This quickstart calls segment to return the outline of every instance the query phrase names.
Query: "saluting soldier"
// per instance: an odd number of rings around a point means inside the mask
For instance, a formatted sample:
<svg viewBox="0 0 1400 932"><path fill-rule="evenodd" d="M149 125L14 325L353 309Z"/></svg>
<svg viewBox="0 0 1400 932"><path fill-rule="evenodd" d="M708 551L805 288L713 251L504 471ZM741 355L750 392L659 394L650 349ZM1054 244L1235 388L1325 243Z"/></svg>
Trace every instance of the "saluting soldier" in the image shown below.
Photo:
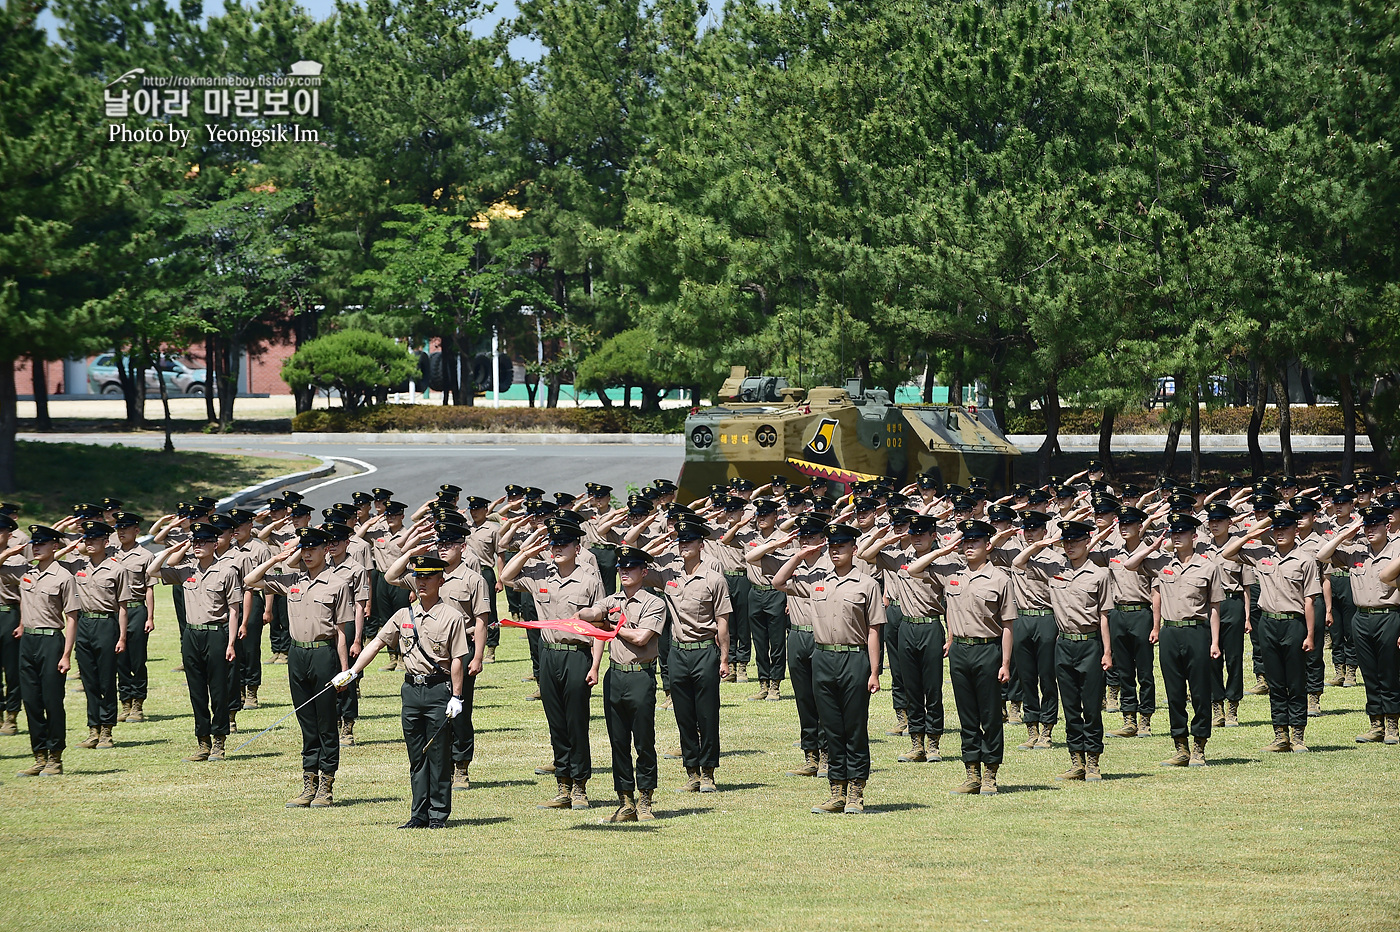
<svg viewBox="0 0 1400 932"><path fill-rule="evenodd" d="M262 682L262 631L267 608L266 600L260 590L245 586L240 611L240 620L236 644L235 679L236 689L235 699L239 710L255 710L261 707L257 694ZM227 513L234 525L231 547L227 557L237 562L244 576L273 555L273 548L254 534L255 513L242 509L234 509Z"/></svg>
<svg viewBox="0 0 1400 932"><path fill-rule="evenodd" d="M771 499L759 499L753 503L755 534L747 543L745 559L748 564L750 587L749 617L754 659L760 685L758 693L750 697L750 701L781 700L781 685L787 667L786 632L786 595L772 586L772 576L790 554L778 552L777 547L788 537L777 529L779 504ZM763 561L765 556L772 557L768 562ZM754 554L761 547L762 553Z"/></svg>
<svg viewBox="0 0 1400 932"><path fill-rule="evenodd" d="M1058 687L1055 674L1055 653L1057 630L1048 581L1059 561L1052 555L1033 555L1023 567L1014 566L1014 551L1003 548L994 554L998 563L1010 568L1018 615L1014 627L1014 646L1015 666L1021 681L1022 715L1028 729L1028 738L1018 750L1051 749L1053 732L1058 719ZM1022 530L1027 547L1047 539L1050 515L1035 510L1022 513Z"/></svg>
<svg viewBox="0 0 1400 932"><path fill-rule="evenodd" d="M18 776L55 776L63 774L62 755L66 747L65 680L70 667L82 602L75 578L55 559L64 534L49 526L31 525L28 530L29 544L17 543L0 553L0 574L18 582L20 593L20 686L35 764L19 772ZM24 553L27 545L35 565L12 562Z"/></svg>
<svg viewBox="0 0 1400 932"><path fill-rule="evenodd" d="M87 520L81 522L76 559L61 560L62 564L76 579L82 604L75 642L75 651L87 701L88 738L78 747L110 749L114 746L113 731L117 718L117 658L127 647L127 604L133 600L128 567L109 551L108 542L114 528L101 521Z"/></svg>
<svg viewBox="0 0 1400 932"><path fill-rule="evenodd" d="M0 723L0 735L13 736L18 734L17 719L22 703L19 674L20 664L20 590L17 576L0 573L0 676L3 680L3 686L0 690L0 707L3 711L3 719ZM12 546L23 547L28 538L18 532L15 520L5 509L6 503L0 503L0 551L8 550ZM22 558L22 549L6 561L17 571L27 569L28 563Z"/></svg>
<svg viewBox="0 0 1400 932"><path fill-rule="evenodd" d="M855 555L859 530L847 524L826 525L818 516L805 516L799 523L799 548L773 576L774 586L789 594L792 601L805 600L812 602L815 649L812 660L813 693L829 756L830 798L812 808L813 813L862 813L870 768L868 728L870 696L879 691L880 629L885 623L883 600L876 581L856 566ZM808 571L798 572L803 562L813 560ZM803 538L817 538L803 545Z"/></svg>
<svg viewBox="0 0 1400 932"><path fill-rule="evenodd" d="M1123 727L1106 732L1107 736L1124 738L1151 736L1151 719L1156 710L1155 653L1151 636L1154 626L1152 580L1150 574L1141 568L1133 570L1126 569L1126 558L1144 542L1144 531L1153 519L1137 506L1126 505L1118 511L1117 537L1103 541L1092 555L1096 562L1108 569L1113 586L1113 607L1110 613L1110 648L1117 674L1119 708L1123 717Z"/></svg>
<svg viewBox="0 0 1400 932"><path fill-rule="evenodd" d="M580 619L607 626L621 625L616 636L608 642L609 667L603 678L604 711L612 753L613 783L620 804L608 821L615 823L653 820L653 797L659 778L655 732L657 647L660 633L668 622L665 602L643 586L652 555L639 548L622 545L615 550L621 589L597 604L579 609ZM631 754L635 747L635 766Z"/></svg>
<svg viewBox="0 0 1400 932"><path fill-rule="evenodd" d="M354 616L354 606L348 582L329 568L325 554L332 537L321 529L300 528L295 546L278 552L249 571L244 578L245 586L287 597L291 644L287 662L290 694L302 735L303 791L286 803L286 808L327 807L333 805L333 787L341 756L337 727L339 711L337 696L328 688L336 676L350 665L344 631L346 621ZM292 572L273 572L294 559L300 567Z"/></svg>
<svg viewBox="0 0 1400 932"><path fill-rule="evenodd" d="M724 529L711 549L721 566L728 588L732 612L729 625L731 666L727 682L744 683L749 681L748 666L752 658L752 644L749 614L751 585L744 556L747 542L754 533L749 528L751 516L746 499L738 495L724 495L718 502L723 512Z"/></svg>
<svg viewBox="0 0 1400 932"><path fill-rule="evenodd" d="M372 639L390 616L410 603L410 589L389 585L384 577L386 572L403 554L403 546L409 530L404 527L405 503L389 500L381 503L382 511L376 521L366 532L372 541L374 566L370 574L372 583L371 611L365 626L365 638ZM376 501L380 495L388 490L375 489Z"/></svg>
<svg viewBox="0 0 1400 932"><path fill-rule="evenodd" d="M586 523L587 544L597 561L600 575L607 594L611 595L616 591L618 567L616 557L615 546L602 539L592 528L592 522L604 517L612 511L611 499L612 487L592 481L584 483L588 495L573 508Z"/></svg>
<svg viewBox="0 0 1400 932"><path fill-rule="evenodd" d="M473 495L466 498L467 513L470 520L470 530L464 545L464 558L481 574L487 585L488 598L486 646L483 663L494 663L500 636L500 627L495 594L503 588L498 582L500 521L490 515L489 503L485 498Z"/></svg>
<svg viewBox="0 0 1400 932"><path fill-rule="evenodd" d="M137 541L141 520L139 515L119 511L114 518L116 544L109 553L126 568L131 597L125 604L127 617L125 650L117 655L117 689L121 707L117 715L117 722L144 723L144 702L148 695L148 646L150 634L155 630L154 593L147 578L147 569L154 555Z"/></svg>
<svg viewBox="0 0 1400 932"><path fill-rule="evenodd" d="M148 579L184 587L187 621L181 644L182 660L193 712L197 750L184 759L195 762L223 760L229 725L228 710L232 664L236 656L237 613L242 594L240 570L234 562L218 559L216 553L220 532L215 526L202 522L192 525L189 538L157 554L148 568Z"/></svg>
<svg viewBox="0 0 1400 932"><path fill-rule="evenodd" d="M284 493L283 498L272 498L268 500L267 521L257 534L274 552L279 552L295 539L299 529L309 526L312 509L308 506L291 500L288 496L295 493ZM270 664L279 664L287 662L290 646L289 623L286 596L273 595L266 613L269 636L269 647L272 653Z"/></svg>
<svg viewBox="0 0 1400 932"><path fill-rule="evenodd" d="M959 718L966 778L952 793L995 795L998 791L997 777L1004 753L1001 688L1009 680L1012 649L1012 626L1017 613L1009 575L989 562L994 529L985 522L967 518L956 526L964 565L952 572L936 564L936 550L908 565L911 575L930 574L942 584L946 601L948 623L951 642L948 647L949 673Z"/></svg>
<svg viewBox="0 0 1400 932"><path fill-rule="evenodd" d="M1308 695L1307 714L1309 718L1322 716L1321 700L1325 687L1326 648L1332 635L1329 609L1331 596L1329 579L1325 573L1323 564L1319 561L1318 574L1322 590L1313 601L1313 609L1319 633L1307 658L1307 689ZM1286 500L1288 507L1298 515L1297 548L1317 554L1326 541L1315 525L1320 506L1316 501L1300 495Z"/></svg>
<svg viewBox="0 0 1400 932"><path fill-rule="evenodd" d="M346 637L349 655L354 660L363 648L365 620L371 608L368 568L358 560L350 557L351 533L342 510L323 509L323 514L328 520L320 527L332 537L328 548L328 560L333 570L348 582L355 605L353 624L347 624ZM354 727L358 717L359 701L359 689L357 685L340 691L340 741L343 746L355 746Z"/></svg>
<svg viewBox="0 0 1400 932"><path fill-rule="evenodd" d="M471 650L467 620L439 595L447 562L425 554L411 558L419 608L410 605L394 613L349 669L332 679L337 688L346 689L384 645L398 648L405 669L401 721L409 760L412 795L410 818L400 829L445 829L451 811L452 777L450 742L442 739L449 721L461 714L464 704L461 696L467 656Z"/></svg>
<svg viewBox="0 0 1400 932"><path fill-rule="evenodd" d="M1222 595L1219 612L1220 622L1219 638L1221 655L1215 662L1212 684L1212 724L1223 727L1238 727L1238 707L1244 695L1243 652L1246 631L1245 600L1242 566L1237 560L1226 560L1221 556L1224 546L1241 533L1234 530L1235 511L1227 502L1213 501L1207 507L1206 513L1209 535L1201 546L1205 554L1215 562L1220 572Z"/></svg>

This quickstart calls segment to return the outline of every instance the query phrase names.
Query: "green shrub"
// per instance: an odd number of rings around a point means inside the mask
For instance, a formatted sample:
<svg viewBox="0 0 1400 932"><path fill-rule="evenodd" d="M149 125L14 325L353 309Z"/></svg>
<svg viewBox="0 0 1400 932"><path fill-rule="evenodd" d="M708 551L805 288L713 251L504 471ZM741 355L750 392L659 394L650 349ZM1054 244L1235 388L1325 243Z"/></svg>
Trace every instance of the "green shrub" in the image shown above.
<svg viewBox="0 0 1400 932"><path fill-rule="evenodd" d="M633 409L615 408L499 408L431 405L380 405L353 412L319 409L297 415L292 422L293 430L300 432L472 431L490 433L544 432L565 433L682 433L687 409L666 409L643 416Z"/></svg>
<svg viewBox="0 0 1400 932"><path fill-rule="evenodd" d="M1340 435L1344 433L1341 408L1334 406L1294 406L1290 409L1292 434L1297 435ZM1243 434L1247 432L1252 410L1248 408L1206 408L1201 411L1201 434ZM1119 412L1113 426L1115 434L1166 434L1168 423L1166 412L1160 409ZM1089 408L1064 408L1061 412L1060 434L1098 434L1102 412ZM1009 413L1006 431L1013 434L1041 434L1045 431L1043 412L1035 411ZM1273 407L1266 409L1261 434L1278 433L1278 411ZM1358 434L1365 434L1365 426L1358 416ZM1190 431L1188 423L1183 426L1183 435Z"/></svg>

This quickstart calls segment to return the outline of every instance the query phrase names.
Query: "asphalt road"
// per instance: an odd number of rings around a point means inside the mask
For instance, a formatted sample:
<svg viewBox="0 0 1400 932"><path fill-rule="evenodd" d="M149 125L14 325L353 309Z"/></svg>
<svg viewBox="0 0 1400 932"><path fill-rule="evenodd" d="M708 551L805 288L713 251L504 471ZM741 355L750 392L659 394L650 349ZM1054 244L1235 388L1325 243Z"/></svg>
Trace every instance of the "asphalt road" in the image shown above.
<svg viewBox="0 0 1400 932"><path fill-rule="evenodd" d="M176 449L251 454L273 451L336 458L337 471L333 477L312 479L292 488L305 493L307 503L318 509L347 500L354 489L387 488L413 509L432 496L443 482L461 486L464 495L477 494L494 500L510 482L542 488L547 492L564 491L580 494L587 480L612 485L621 499L628 483L641 486L661 477L675 479L680 471L684 453L681 446L644 444L552 445L507 446L501 445L306 443L284 435L252 436L178 436ZM25 434L20 439L159 448L164 440L160 435Z"/></svg>

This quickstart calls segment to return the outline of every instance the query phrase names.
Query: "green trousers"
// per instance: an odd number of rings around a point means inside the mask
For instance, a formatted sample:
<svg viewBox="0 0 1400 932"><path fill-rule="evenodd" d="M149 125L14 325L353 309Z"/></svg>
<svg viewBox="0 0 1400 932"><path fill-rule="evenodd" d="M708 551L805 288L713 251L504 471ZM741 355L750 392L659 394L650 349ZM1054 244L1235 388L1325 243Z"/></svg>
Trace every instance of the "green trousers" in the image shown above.
<svg viewBox="0 0 1400 932"><path fill-rule="evenodd" d="M41 636L26 631L20 639L19 679L23 704L33 752L61 752L66 748L65 675L58 672L58 664L63 656L65 638L61 630L56 636Z"/></svg>
<svg viewBox="0 0 1400 932"><path fill-rule="evenodd" d="M225 736L229 733L228 715L230 686L232 679L232 665L226 658L228 632L223 626L210 630L198 630L187 625L181 639L182 660L193 713L196 738L206 738L212 735Z"/></svg>
<svg viewBox="0 0 1400 932"><path fill-rule="evenodd" d="M1261 653L1268 685L1272 724L1276 727L1305 728L1307 717L1307 656L1302 648L1306 635L1306 624L1302 618L1271 619L1260 616L1256 630L1260 630Z"/></svg>
<svg viewBox="0 0 1400 932"><path fill-rule="evenodd" d="M1102 754L1104 745L1104 729L1102 717L1102 707L1106 683L1105 672L1102 667L1103 649L1102 639L1097 637L1081 641L1059 637L1055 646L1055 666L1059 695L1063 705L1066 747L1073 752Z"/></svg>
<svg viewBox="0 0 1400 932"><path fill-rule="evenodd" d="M787 633L786 594L774 589L760 589L755 587L750 590L749 619L757 677L761 680L781 681L785 678Z"/></svg>
<svg viewBox="0 0 1400 932"><path fill-rule="evenodd" d="M600 576L607 594L611 595L616 591L617 575L617 558L616 549L611 546L589 546L597 562Z"/></svg>
<svg viewBox="0 0 1400 932"><path fill-rule="evenodd" d="M753 586L745 574L730 575L726 574L726 579L732 610L729 620L730 650L729 655L731 663L749 663L752 658L752 639L749 613L750 593Z"/></svg>
<svg viewBox="0 0 1400 932"><path fill-rule="evenodd" d="M19 624L19 611L17 607L0 606L0 710L18 714L22 705L19 676L20 656L20 641L12 636Z"/></svg>
<svg viewBox="0 0 1400 932"><path fill-rule="evenodd" d="M1365 710L1368 715L1400 716L1400 647L1396 644L1400 635L1400 612L1370 613L1357 611L1353 619L1353 632L1358 663L1365 684L1366 698Z"/></svg>
<svg viewBox="0 0 1400 932"><path fill-rule="evenodd" d="M949 648L949 676L960 723L962 759L965 763L1001 764L1004 752L1001 691L998 673L1002 658L1002 650L1000 641L984 644L965 644L954 641Z"/></svg>
<svg viewBox="0 0 1400 932"><path fill-rule="evenodd" d="M719 647L712 642L699 649L684 649L673 643L670 662L671 694L684 765L688 768L718 768L720 760L720 700Z"/></svg>
<svg viewBox="0 0 1400 932"><path fill-rule="evenodd" d="M86 700L88 728L115 726L117 718L117 659L116 646L119 639L118 619L114 617L94 617L84 614L79 617L74 649L74 658L77 662Z"/></svg>
<svg viewBox="0 0 1400 932"><path fill-rule="evenodd" d="M1349 574L1329 576L1332 591L1333 623L1331 627L1332 655L1334 666L1349 665L1359 665L1353 633L1353 624L1356 607L1352 598L1351 581Z"/></svg>
<svg viewBox="0 0 1400 932"><path fill-rule="evenodd" d="M826 739L820 725L818 705L815 698L812 663L815 650L814 636L811 631L792 627L788 634L787 658L791 687L798 716L800 744L804 752L826 750Z"/></svg>
<svg viewBox="0 0 1400 932"><path fill-rule="evenodd" d="M1212 701L1217 702L1229 701L1240 702L1244 696L1243 669L1243 657L1245 637L1245 618L1243 596L1239 596L1227 596L1220 604L1220 644L1222 657L1213 661Z"/></svg>
<svg viewBox="0 0 1400 932"><path fill-rule="evenodd" d="M146 700L148 693L148 664L149 636L145 629L148 616L144 602L138 605L128 607L126 649L117 657L118 685L118 696L121 701Z"/></svg>
<svg viewBox="0 0 1400 932"><path fill-rule="evenodd" d="M1058 689L1055 676L1055 645L1057 630L1053 614L1027 615L1018 613L1013 625L1013 654L1022 689L1023 719L1026 723L1055 724L1058 719Z"/></svg>
<svg viewBox="0 0 1400 932"><path fill-rule="evenodd" d="M480 571L487 584L488 607L487 620L487 636L486 645L493 648L498 647L500 639L499 613L497 606L497 594L496 590L497 578L494 568L481 564ZM404 589L404 599L408 598L408 592Z"/></svg>
<svg viewBox="0 0 1400 932"><path fill-rule="evenodd" d="M178 629L182 637L187 623L185 604L185 595L183 585L172 585L170 588L172 600L172 604L176 615Z"/></svg>
<svg viewBox="0 0 1400 932"><path fill-rule="evenodd" d="M333 775L338 769L340 749L337 725L338 703L336 690L324 689L341 670L338 655L333 643L313 650L292 644L287 661L290 695L294 708L300 707L314 696L315 700L297 711L297 720L301 730L303 771L313 771Z"/></svg>
<svg viewBox="0 0 1400 932"><path fill-rule="evenodd" d="M576 783L587 782L592 776L589 731L591 688L585 680L591 667L591 655L585 650L556 650L547 648L541 649L539 683L542 704L549 730L557 777Z"/></svg>
<svg viewBox="0 0 1400 932"><path fill-rule="evenodd" d="M1306 689L1307 693L1322 693L1325 688L1325 632L1328 630L1325 625L1325 602L1322 594L1313 598L1315 629L1314 645L1312 650L1305 653Z"/></svg>
<svg viewBox="0 0 1400 932"><path fill-rule="evenodd" d="M655 739L656 677L654 665L649 669L630 671L608 668L603 678L604 713L612 754L612 769L614 788L618 794L630 794L637 790L656 790L658 782L658 758ZM632 755L633 747L636 753L635 767Z"/></svg>
<svg viewBox="0 0 1400 932"><path fill-rule="evenodd" d="M1109 612L1111 650L1114 666L1118 671L1118 686L1120 690L1120 707L1123 714L1134 713L1151 716L1157 709L1154 669L1154 648L1150 640L1153 619L1151 607L1126 611L1115 608Z"/></svg>
<svg viewBox="0 0 1400 932"><path fill-rule="evenodd" d="M266 607L265 595L259 590L253 590L250 613L246 621L247 634L236 643L239 680L237 686L243 689L256 689L262 686L262 646L263 618ZM239 689L235 687L234 694L238 693Z"/></svg>
<svg viewBox="0 0 1400 932"><path fill-rule="evenodd" d="M286 595L274 595L272 619L269 629L269 648L273 653L282 654L289 654L291 645Z"/></svg>
<svg viewBox="0 0 1400 932"><path fill-rule="evenodd" d="M451 696L450 682L418 686L406 681L401 689L402 706L401 723L410 767L411 799L411 818L424 821L447 820L451 811L451 791L452 775L451 742L446 733L446 705Z"/></svg>
<svg viewBox="0 0 1400 932"><path fill-rule="evenodd" d="M1167 626L1164 621L1159 632L1159 648L1163 685L1167 700L1171 734L1174 739L1185 739L1189 736L1204 739L1210 738L1212 725L1212 691L1215 678L1214 667L1209 654L1211 641L1209 624L1203 623L1186 627ZM1188 720L1188 694L1191 712Z"/></svg>
<svg viewBox="0 0 1400 932"><path fill-rule="evenodd" d="M475 734L472 717L476 676L466 675L464 670L462 695L463 709L452 721L452 759L454 764L470 764L474 758Z"/></svg>
<svg viewBox="0 0 1400 932"><path fill-rule="evenodd" d="M841 782L853 780L866 781L869 776L871 763L868 730L870 695L868 685L871 669L868 649L838 653L817 648L812 655L813 688L822 730L826 741L829 765L829 780Z"/></svg>
<svg viewBox="0 0 1400 932"><path fill-rule="evenodd" d="M891 675L891 687L890 691L892 708L896 710L907 710L907 696L900 644L904 614L898 602L893 600L885 607L886 623L881 629L882 655Z"/></svg>
<svg viewBox="0 0 1400 932"><path fill-rule="evenodd" d="M915 623L905 618L899 638L899 651L904 678L904 689L910 733L941 735L945 727L945 714L943 694L945 632L941 620Z"/></svg>
<svg viewBox="0 0 1400 932"><path fill-rule="evenodd" d="M1259 607L1260 587L1258 583L1249 585L1249 610L1247 614L1251 629L1249 636L1251 644L1253 673L1258 677L1265 677L1265 667L1263 659L1263 644L1261 636L1262 625L1264 621Z"/></svg>

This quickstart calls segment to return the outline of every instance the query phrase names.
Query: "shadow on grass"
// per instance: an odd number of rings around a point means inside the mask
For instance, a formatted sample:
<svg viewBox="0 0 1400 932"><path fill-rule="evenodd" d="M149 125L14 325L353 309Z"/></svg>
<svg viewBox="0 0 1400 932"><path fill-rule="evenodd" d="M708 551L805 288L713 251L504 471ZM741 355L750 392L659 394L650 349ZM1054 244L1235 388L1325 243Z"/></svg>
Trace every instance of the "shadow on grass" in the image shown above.
<svg viewBox="0 0 1400 932"><path fill-rule="evenodd" d="M519 786L531 786L538 785L540 781L526 780L499 780L497 781L476 781L472 783L472 789L478 789L497 788Z"/></svg>
<svg viewBox="0 0 1400 932"><path fill-rule="evenodd" d="M335 799L335 807L340 807L370 804L378 804L403 801L401 797L387 798L389 797L345 797L342 795L337 795Z"/></svg>
<svg viewBox="0 0 1400 932"><path fill-rule="evenodd" d="M357 738L355 747L365 747L385 745L398 745L402 746L404 742L403 738L391 739L385 739L365 740Z"/></svg>
<svg viewBox="0 0 1400 932"><path fill-rule="evenodd" d="M509 817L503 816L483 816L483 817L460 819L451 819L448 823L448 828L460 826L465 827L483 827L511 821Z"/></svg>
<svg viewBox="0 0 1400 932"><path fill-rule="evenodd" d="M1058 783L1054 785L1026 784L1010 784L999 782L998 786L999 792L997 795L1010 793L1055 791L1059 790L1063 785Z"/></svg>
<svg viewBox="0 0 1400 932"><path fill-rule="evenodd" d="M732 791L768 788L772 784L760 783L730 783L722 781L718 783L721 791Z"/></svg>
<svg viewBox="0 0 1400 932"><path fill-rule="evenodd" d="M711 809L707 807L686 807L686 808L663 810L654 810L655 815L658 820L662 820L685 817L695 815L712 813Z"/></svg>
<svg viewBox="0 0 1400 932"><path fill-rule="evenodd" d="M1231 757L1227 758L1207 758L1207 770L1210 766L1219 765L1235 765L1256 763L1260 762L1260 758L1252 758Z"/></svg>
<svg viewBox="0 0 1400 932"><path fill-rule="evenodd" d="M874 814L905 811L931 808L927 805L922 803L904 802L899 803L877 804L865 804L865 813L870 814Z"/></svg>
<svg viewBox="0 0 1400 932"><path fill-rule="evenodd" d="M503 726L495 728L478 728L474 729L476 734L491 733L504 733L521 732L526 730L522 727Z"/></svg>
<svg viewBox="0 0 1400 932"><path fill-rule="evenodd" d="M132 740L122 740L119 734L113 738L117 749L140 747L162 744L167 744L167 741L159 739L142 740L138 741Z"/></svg>
<svg viewBox="0 0 1400 932"><path fill-rule="evenodd" d="M1148 773L1129 772L1117 773L1110 773L1106 772L1101 774L1104 781L1114 780L1137 779L1149 776Z"/></svg>
<svg viewBox="0 0 1400 932"><path fill-rule="evenodd" d="M741 756L750 756L762 754L767 752L756 749L734 749L720 752L720 757Z"/></svg>
<svg viewBox="0 0 1400 932"><path fill-rule="evenodd" d="M570 826L569 830L597 831L595 830L630 832L654 832L658 827L650 823L620 823L598 822L584 822ZM657 814L659 819L661 814Z"/></svg>
<svg viewBox="0 0 1400 932"><path fill-rule="evenodd" d="M1330 753L1351 750L1355 750L1357 746L1353 744L1351 745L1332 746L1330 745L1308 745L1308 753Z"/></svg>

